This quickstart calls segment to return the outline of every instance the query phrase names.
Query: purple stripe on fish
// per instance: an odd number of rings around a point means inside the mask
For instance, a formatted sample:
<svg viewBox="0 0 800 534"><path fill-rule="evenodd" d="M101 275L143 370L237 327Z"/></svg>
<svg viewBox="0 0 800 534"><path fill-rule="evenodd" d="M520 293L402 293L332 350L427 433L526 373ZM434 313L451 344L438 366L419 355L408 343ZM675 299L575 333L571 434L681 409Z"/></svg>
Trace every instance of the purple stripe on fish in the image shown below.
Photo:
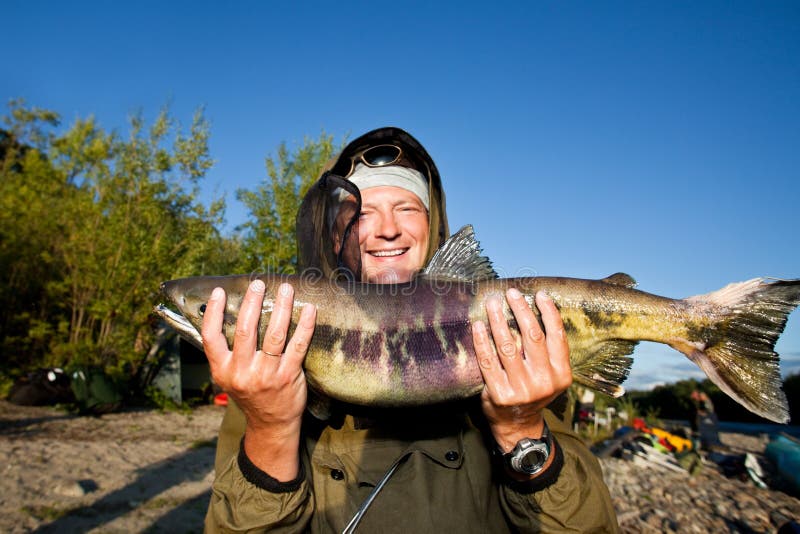
<svg viewBox="0 0 800 534"><path fill-rule="evenodd" d="M384 344L384 332L378 332L376 333L363 333L361 337L362 341L360 349L352 354L358 354L359 359L373 363L379 362L382 354L382 348Z"/></svg>

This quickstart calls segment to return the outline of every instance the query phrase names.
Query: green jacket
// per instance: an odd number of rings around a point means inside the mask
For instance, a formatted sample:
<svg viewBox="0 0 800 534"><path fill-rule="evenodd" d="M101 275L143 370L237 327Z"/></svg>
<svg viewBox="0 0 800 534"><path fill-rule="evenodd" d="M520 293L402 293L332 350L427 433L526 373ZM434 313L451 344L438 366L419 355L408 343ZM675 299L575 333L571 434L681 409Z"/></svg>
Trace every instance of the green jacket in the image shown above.
<svg viewBox="0 0 800 534"><path fill-rule="evenodd" d="M505 470L493 463L489 432L477 429L483 419L480 409L429 408L378 414L347 415L322 423L309 416L303 425L302 472L293 483L280 483L255 467L239 449L246 426L242 412L231 403L223 421L217 449L215 482L206 521L207 532L275 531L280 532L341 532L384 474L397 460L404 459L367 511L355 532L616 532L618 523L598 463L584 444L548 411L545 418L558 444L560 464L548 468L549 477L541 476L535 486L518 487L505 478ZM428 180L430 200L429 218L430 228L428 260L449 235L442 184L436 166L421 144L406 132L396 128L379 128L352 141L324 170L346 177L360 151L367 147L388 143L403 147L403 153ZM326 276L334 276L340 260L331 250L331 187L322 177L306 194L297 217L298 256L301 269L317 268ZM359 257L356 228L341 249L351 259ZM351 224L357 224L357 211ZM350 408L339 413L354 413Z"/></svg>
<svg viewBox="0 0 800 534"><path fill-rule="evenodd" d="M282 484L272 480L244 476L238 449L244 430L244 417L233 403L228 408L221 429L216 458L216 477L206 521L206 532L341 532L380 478L397 459L410 452L406 461L400 466L366 512L356 532L617 532L616 516L597 461L578 437L571 433L555 415L546 411L546 420L563 454L563 465L556 480L546 488L526 494L512 488L492 459L481 433L466 414L431 416L420 422L407 418L357 429L359 419L347 415L338 427L309 428L302 453L303 472L295 483Z"/></svg>

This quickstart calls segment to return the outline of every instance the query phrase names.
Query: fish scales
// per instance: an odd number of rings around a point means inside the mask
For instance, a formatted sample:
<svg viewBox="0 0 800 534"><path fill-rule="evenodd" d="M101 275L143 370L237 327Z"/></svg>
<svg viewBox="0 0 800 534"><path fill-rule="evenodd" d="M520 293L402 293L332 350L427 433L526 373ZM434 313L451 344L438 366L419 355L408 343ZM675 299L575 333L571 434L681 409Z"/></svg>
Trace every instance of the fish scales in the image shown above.
<svg viewBox="0 0 800 534"><path fill-rule="evenodd" d="M354 288L343 313L328 314L328 298L319 300L317 326L306 359L306 372L321 392L349 402L394 405L418 404L421 397L427 402L446 401L456 390L463 397L473 394L482 387L481 375L474 358L469 356L474 352L469 317L474 298L472 284L451 284L447 287L438 288L428 284L416 284L415 288L408 285L390 292L388 287L372 285ZM379 327L373 332L352 320L353 314L370 316L370 324ZM340 378L316 382L314 376L328 376L334 372ZM301 289L295 293L300 301L310 297ZM318 297L325 289L315 288L309 292ZM337 350L331 351L337 339L342 340Z"/></svg>
<svg viewBox="0 0 800 534"><path fill-rule="evenodd" d="M593 363L602 352L603 345L609 343L648 341L664 343L670 345L687 339L691 326L705 332L708 321L683 301L657 296L624 286L612 284L604 281L543 277L534 279L515 280L510 283L525 293L533 293L542 288L553 298L561 313L570 347L572 366L580 369L583 363ZM576 378L583 379L580 373Z"/></svg>
<svg viewBox="0 0 800 534"><path fill-rule="evenodd" d="M611 395L620 395L632 362L630 355L639 340L662 342L680 351L700 367L716 385L751 411L774 421L789 421L787 401L780 387L779 357L773 349L790 313L800 304L800 280L757 279L730 285L709 294L676 300L634 290L635 280L621 272L601 280L542 277L497 279L486 258L480 256L471 228L465 228L448 240L422 275L410 283L394 285L338 284L303 276L258 275L268 286L258 333L261 343L274 302L271 297L282 282L290 282L296 291L290 336L304 303L314 303L318 311L315 331L305 361L306 376L312 389L339 400L374 406L415 406L463 398L479 393L483 385L472 342L471 324L478 320L486 321L485 302L489 295L502 294L510 287L518 288L535 313L534 296L541 289L553 299L560 311L570 349L570 360L575 381ZM223 332L231 345L240 302L254 276L200 277L165 282L162 290L180 314L160 305L155 311L189 340L201 347L202 311L214 287L224 287L228 296ZM461 260L463 248L476 251L467 264L457 264L448 253ZM512 329L518 327L506 303L504 313Z"/></svg>

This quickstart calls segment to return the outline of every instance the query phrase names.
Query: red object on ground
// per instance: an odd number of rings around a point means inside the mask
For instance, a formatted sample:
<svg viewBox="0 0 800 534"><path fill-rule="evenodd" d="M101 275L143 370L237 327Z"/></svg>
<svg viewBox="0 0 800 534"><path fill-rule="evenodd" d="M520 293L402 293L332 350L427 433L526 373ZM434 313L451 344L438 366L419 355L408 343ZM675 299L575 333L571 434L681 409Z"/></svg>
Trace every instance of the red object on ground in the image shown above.
<svg viewBox="0 0 800 534"><path fill-rule="evenodd" d="M638 430L643 431L647 431L647 425L645 421L643 419L639 418L634 418L633 423L633 427Z"/></svg>
<svg viewBox="0 0 800 534"><path fill-rule="evenodd" d="M227 393L223 392L218 394L214 397L214 405L221 406L227 406L228 400L228 398Z"/></svg>
<svg viewBox="0 0 800 534"><path fill-rule="evenodd" d="M666 438L667 437L661 437L657 442L671 452L675 452L676 451L676 447L671 444Z"/></svg>

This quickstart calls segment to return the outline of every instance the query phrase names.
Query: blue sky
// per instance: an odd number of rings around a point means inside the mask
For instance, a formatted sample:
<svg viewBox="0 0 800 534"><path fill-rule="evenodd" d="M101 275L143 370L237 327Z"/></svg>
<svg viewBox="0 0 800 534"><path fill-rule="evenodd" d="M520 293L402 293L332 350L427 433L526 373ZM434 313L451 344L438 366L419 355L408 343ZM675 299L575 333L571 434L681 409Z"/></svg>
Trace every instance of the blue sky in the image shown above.
<svg viewBox="0 0 800 534"><path fill-rule="evenodd" d="M622 270L638 280L640 289L676 298L707 292L733 282L760 276L800 278L798 207L800 187L800 4L796 2L521 2L517 3L425 2L246 2L230 3L192 2L82 3L6 1L3 8L5 53L0 79L0 98L24 97L30 104L59 111L66 123L93 113L103 127L126 132L126 118L138 109L151 118L167 103L173 115L187 126L195 109L202 105L211 124L211 152L217 163L203 183L204 198L227 196L229 228L244 221L246 214L233 197L236 188L251 188L266 177L263 160L284 140L291 149L324 130L339 140L388 124L405 128L426 145L443 175L452 229L472 222L487 254L504 275L533 274L598 278ZM701 375L685 357L661 345L641 344L627 388ZM778 346L785 371L800 370L800 314L794 313Z"/></svg>

